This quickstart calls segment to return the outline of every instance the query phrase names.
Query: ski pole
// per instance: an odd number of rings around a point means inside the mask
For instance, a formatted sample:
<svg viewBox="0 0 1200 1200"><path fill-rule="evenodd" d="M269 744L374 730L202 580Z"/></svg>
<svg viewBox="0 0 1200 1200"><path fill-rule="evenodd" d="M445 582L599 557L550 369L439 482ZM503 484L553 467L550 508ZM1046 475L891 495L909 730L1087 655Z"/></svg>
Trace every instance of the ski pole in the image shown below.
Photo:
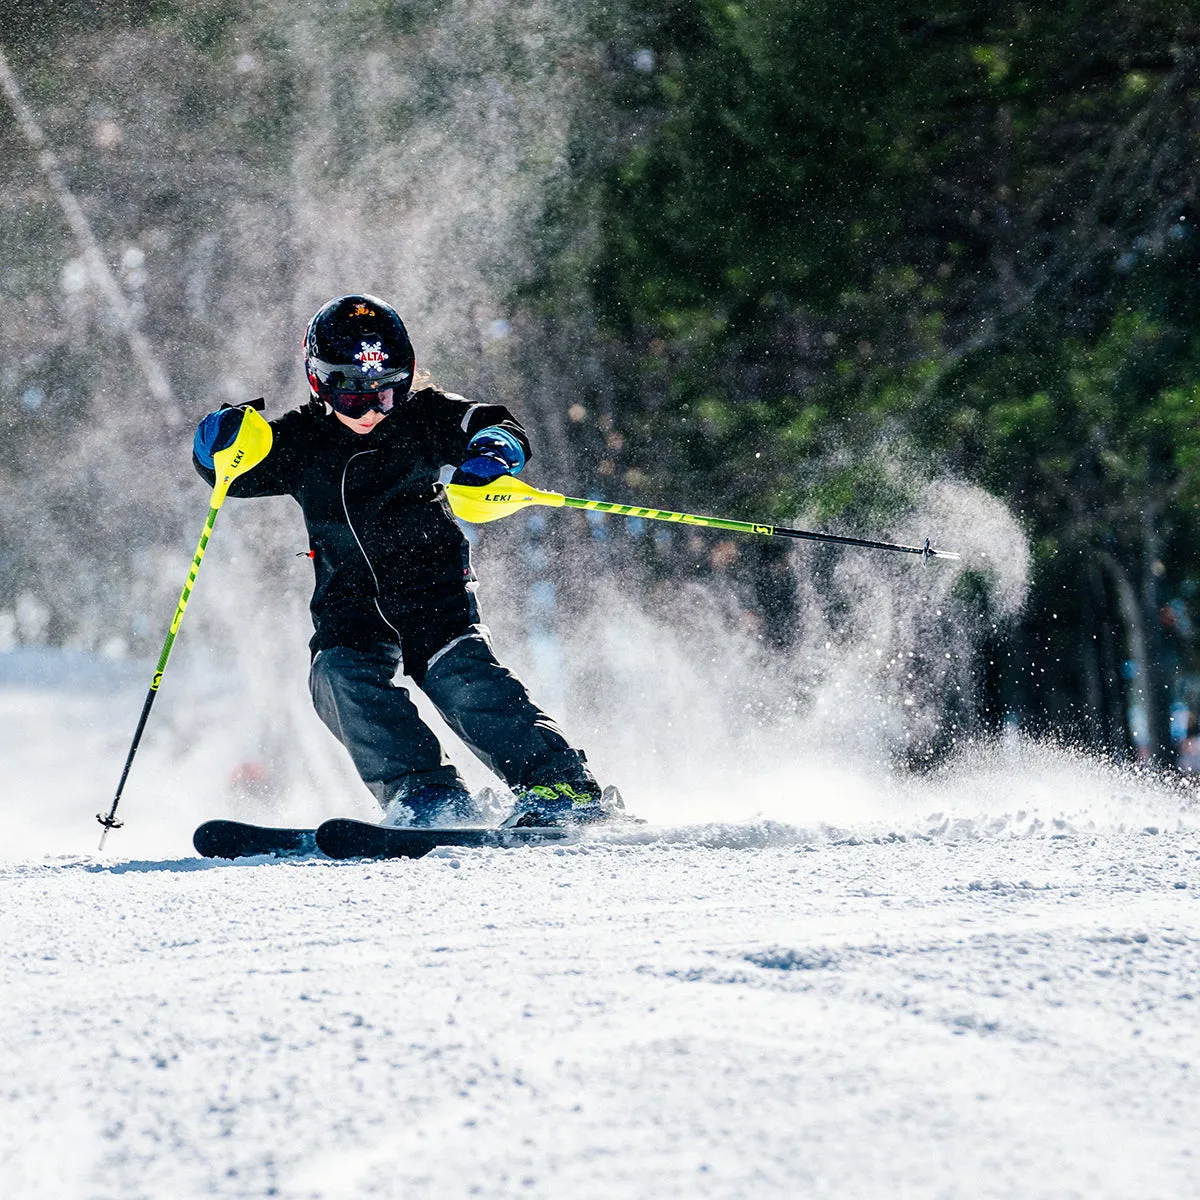
<svg viewBox="0 0 1200 1200"><path fill-rule="evenodd" d="M233 479L262 461L270 451L272 443L272 429L255 407L248 406L243 409L242 421L234 441L228 448L214 453L216 480L212 492L209 512L187 577L158 660L109 813L96 815L104 829L98 849L103 850L109 831L121 827L123 823L115 818L115 814L148 718L155 699L181 622L217 517Z"/></svg>
<svg viewBox="0 0 1200 1200"><path fill-rule="evenodd" d="M932 548L928 537L919 547L788 528L761 523L718 518L577 498L538 489L512 476L502 476L487 484L478 486L450 483L446 487L451 507L457 517L470 523L484 523L511 515L532 505L567 507L759 535L786 537L872 549L920 555L924 564L929 558L960 559L960 554Z"/></svg>

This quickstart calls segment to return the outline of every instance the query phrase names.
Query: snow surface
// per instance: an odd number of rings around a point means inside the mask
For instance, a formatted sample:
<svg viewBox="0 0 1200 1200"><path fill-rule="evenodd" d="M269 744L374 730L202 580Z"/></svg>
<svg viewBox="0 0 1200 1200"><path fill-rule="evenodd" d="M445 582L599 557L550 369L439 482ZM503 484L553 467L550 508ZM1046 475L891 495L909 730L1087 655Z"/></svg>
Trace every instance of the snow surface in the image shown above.
<svg viewBox="0 0 1200 1200"><path fill-rule="evenodd" d="M146 669L22 651L0 657L0 730L7 848L0 862L0 1193L7 1197L101 1200L170 1197L1187 1197L1200 1195L1200 810L1189 787L1172 787L1020 741L966 754L955 769L912 780L833 760L767 762L739 791L715 770L710 794L626 787L628 801L652 825L567 847L439 853L414 863L204 862L189 851L195 821L235 807L213 783L239 751L230 729L182 754L184 680L160 701L122 805L128 823L99 856L94 812L107 808L147 683ZM350 787L324 811L297 799L309 816L370 811Z"/></svg>

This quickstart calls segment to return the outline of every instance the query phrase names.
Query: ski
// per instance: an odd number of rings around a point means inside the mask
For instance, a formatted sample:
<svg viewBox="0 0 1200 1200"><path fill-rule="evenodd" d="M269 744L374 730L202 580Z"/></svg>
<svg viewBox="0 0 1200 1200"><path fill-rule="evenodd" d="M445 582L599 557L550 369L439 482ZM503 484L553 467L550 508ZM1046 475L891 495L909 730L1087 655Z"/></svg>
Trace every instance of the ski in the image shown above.
<svg viewBox="0 0 1200 1200"><path fill-rule="evenodd" d="M218 819L208 821L200 825L193 834L193 846L202 857L232 859L267 855L284 858L311 856L318 852L313 829L267 827L228 820Z"/></svg>
<svg viewBox="0 0 1200 1200"><path fill-rule="evenodd" d="M575 831L560 827L475 828L393 828L347 818L335 818L323 822L316 831L316 845L321 852L333 859L368 858L419 858L440 847L510 848L543 844L568 839Z"/></svg>

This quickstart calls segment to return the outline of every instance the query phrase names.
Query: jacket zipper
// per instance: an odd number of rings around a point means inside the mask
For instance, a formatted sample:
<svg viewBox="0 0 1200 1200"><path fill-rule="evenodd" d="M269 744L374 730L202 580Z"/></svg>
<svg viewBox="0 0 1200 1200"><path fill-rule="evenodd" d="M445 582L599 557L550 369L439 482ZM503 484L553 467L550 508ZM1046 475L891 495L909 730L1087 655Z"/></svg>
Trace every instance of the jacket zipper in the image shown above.
<svg viewBox="0 0 1200 1200"><path fill-rule="evenodd" d="M382 620L393 632L399 641L400 634L395 626L391 623L383 612L379 599L381 589L378 578L370 559L350 517L346 495L346 482L349 465L356 457L377 452L374 450L365 450L354 453L345 463L341 482L341 497L347 524L353 535L371 574L374 585L376 589L375 606Z"/></svg>

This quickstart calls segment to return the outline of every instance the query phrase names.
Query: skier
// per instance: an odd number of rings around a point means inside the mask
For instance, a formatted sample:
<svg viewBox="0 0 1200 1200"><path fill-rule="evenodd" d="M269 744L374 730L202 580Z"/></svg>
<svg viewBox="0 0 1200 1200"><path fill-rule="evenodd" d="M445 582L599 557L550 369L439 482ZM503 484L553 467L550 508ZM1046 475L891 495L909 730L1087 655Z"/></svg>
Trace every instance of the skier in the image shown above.
<svg viewBox="0 0 1200 1200"><path fill-rule="evenodd" d="M474 753L510 786L518 801L506 825L551 825L607 819L622 807L614 788L601 792L581 750L571 745L550 717L533 702L521 681L498 661L480 615L467 542L452 515L438 475L444 465L458 468L455 481L479 484L522 469L531 453L525 431L504 406L470 401L427 385L413 391L414 353L405 325L392 306L368 294L331 299L312 317L305 336L304 359L310 402L272 421L273 447L264 461L233 481L229 496L292 495L304 511L316 577L312 603L310 690L316 712L347 751L390 825L439 826L475 821L482 817L459 773L395 676L402 671L427 697ZM214 453L233 444L242 418L241 410L227 407L205 415L196 430L193 453L195 468L210 485L214 482Z"/></svg>

